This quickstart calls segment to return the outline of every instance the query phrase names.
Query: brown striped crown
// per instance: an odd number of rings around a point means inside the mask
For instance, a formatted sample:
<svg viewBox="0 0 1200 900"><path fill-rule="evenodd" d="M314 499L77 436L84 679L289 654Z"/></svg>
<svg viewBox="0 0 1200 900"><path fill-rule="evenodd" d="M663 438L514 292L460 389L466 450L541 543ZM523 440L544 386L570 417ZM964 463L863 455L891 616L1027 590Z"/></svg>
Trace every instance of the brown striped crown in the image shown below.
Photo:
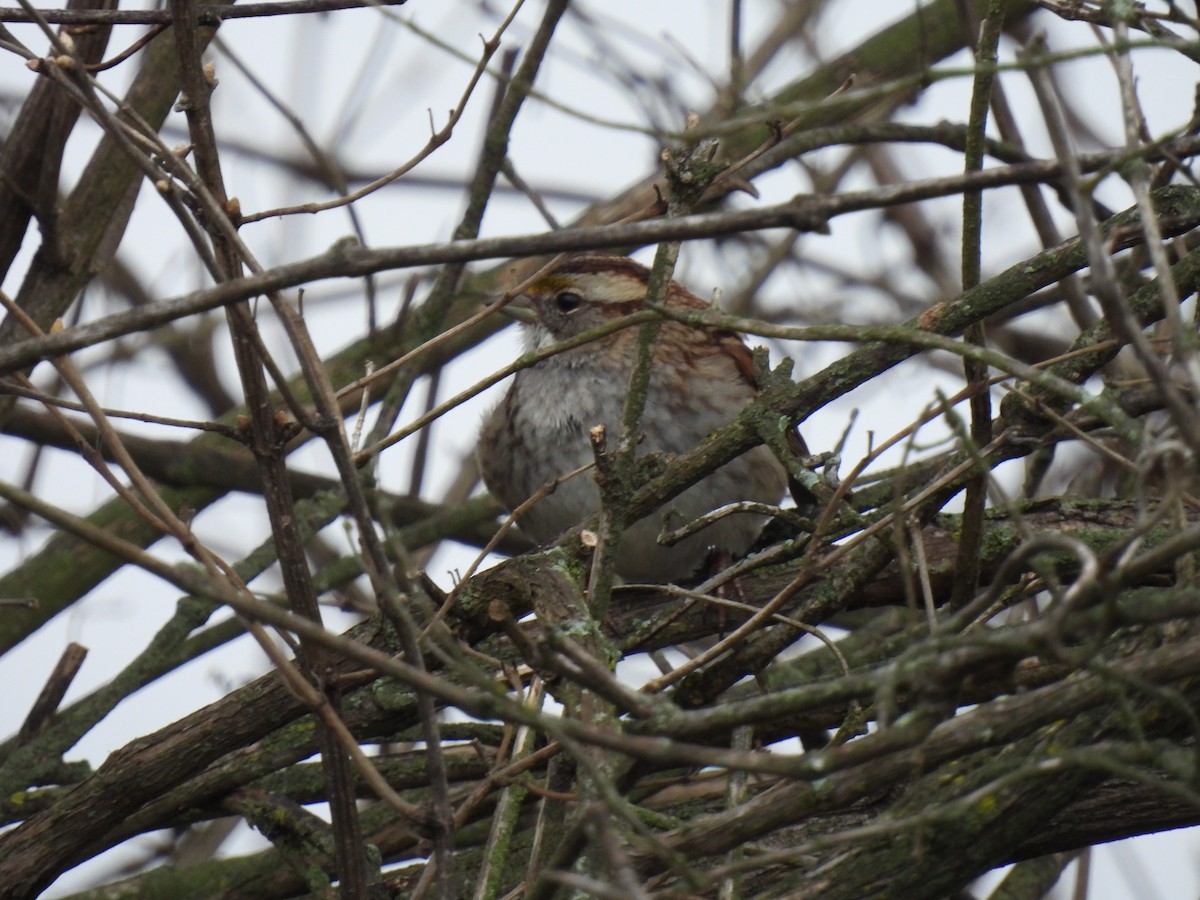
<svg viewBox="0 0 1200 900"><path fill-rule="evenodd" d="M595 255L571 256L561 262L531 286L526 293L534 298L540 299L553 296L562 291L568 290L579 293L590 303L602 304L611 308L627 307L619 312L630 312L640 307L645 299L650 279L650 270L645 266L627 257ZM673 305L702 307L706 305L681 286L673 282L670 289L667 302Z"/></svg>

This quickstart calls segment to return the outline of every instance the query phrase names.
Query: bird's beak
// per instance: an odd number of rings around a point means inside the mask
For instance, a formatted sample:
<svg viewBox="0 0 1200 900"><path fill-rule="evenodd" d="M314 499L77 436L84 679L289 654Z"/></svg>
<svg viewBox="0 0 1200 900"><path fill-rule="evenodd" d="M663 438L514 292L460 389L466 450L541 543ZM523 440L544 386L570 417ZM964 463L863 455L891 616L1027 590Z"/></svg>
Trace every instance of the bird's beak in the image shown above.
<svg viewBox="0 0 1200 900"><path fill-rule="evenodd" d="M496 295L485 301L486 305L497 307L496 312L524 324L534 324L536 320L536 313L531 299L526 294L519 294L506 301L502 306L497 305L504 299L504 295Z"/></svg>

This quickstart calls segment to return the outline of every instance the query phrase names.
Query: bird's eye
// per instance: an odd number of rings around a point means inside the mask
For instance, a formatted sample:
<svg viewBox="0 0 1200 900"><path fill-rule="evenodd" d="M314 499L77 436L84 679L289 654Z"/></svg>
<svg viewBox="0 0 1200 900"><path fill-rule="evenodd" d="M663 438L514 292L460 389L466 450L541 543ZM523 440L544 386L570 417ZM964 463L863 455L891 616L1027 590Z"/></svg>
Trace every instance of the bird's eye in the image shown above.
<svg viewBox="0 0 1200 900"><path fill-rule="evenodd" d="M583 305L584 301L582 297L576 293L568 291L564 291L554 298L554 305L559 312L566 313L572 313Z"/></svg>

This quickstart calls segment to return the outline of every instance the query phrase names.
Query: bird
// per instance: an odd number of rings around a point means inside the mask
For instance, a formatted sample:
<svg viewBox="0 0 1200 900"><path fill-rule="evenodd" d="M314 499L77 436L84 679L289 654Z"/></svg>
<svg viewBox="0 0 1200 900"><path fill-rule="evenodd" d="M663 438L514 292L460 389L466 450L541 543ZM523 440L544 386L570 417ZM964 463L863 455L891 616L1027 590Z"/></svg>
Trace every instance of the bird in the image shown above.
<svg viewBox="0 0 1200 900"><path fill-rule="evenodd" d="M639 354L639 328L626 328L540 361L516 373L505 397L483 421L476 454L484 485L511 512L545 484L594 460L589 432L599 424L611 435L621 434L630 379ZM740 336L732 331L702 329L665 319L652 346L647 393L636 454L681 455L733 420L758 395L750 350ZM627 582L684 584L718 554L739 558L755 543L767 519L756 513L729 514L669 547L657 541L667 510L676 511L676 526L738 500L778 505L788 484L786 469L767 447L756 446L695 483L654 512L628 525L613 556L615 573ZM524 291L523 299L533 315L522 326L527 350L539 350L644 308L651 273L645 266L621 256L577 255L560 260ZM534 541L547 544L600 509L600 493L592 472L566 480L519 515L518 525ZM665 298L666 308L706 310L710 306L677 282L671 282Z"/></svg>

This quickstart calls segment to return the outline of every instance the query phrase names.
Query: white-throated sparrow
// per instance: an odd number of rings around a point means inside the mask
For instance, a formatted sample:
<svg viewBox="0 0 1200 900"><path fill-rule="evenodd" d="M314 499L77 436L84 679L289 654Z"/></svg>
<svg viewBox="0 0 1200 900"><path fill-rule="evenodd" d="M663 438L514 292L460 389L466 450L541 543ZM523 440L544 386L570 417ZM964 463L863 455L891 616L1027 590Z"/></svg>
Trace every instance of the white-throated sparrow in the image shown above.
<svg viewBox="0 0 1200 900"><path fill-rule="evenodd" d="M631 373L638 356L638 328L628 328L549 358L516 373L508 394L484 422L477 452L483 478L488 487L511 511L546 483L593 460L589 429L603 423L611 436L620 433ZM732 332L697 329L665 320L654 344L646 405L639 425L644 436L637 453L682 454L734 418L756 395L751 353L740 337ZM649 269L625 257L577 256L561 262L525 292L534 313L534 323L523 326L529 349L547 346L642 308L648 287ZM615 572L629 581L662 583L686 580L699 570L713 550L741 556L754 543L764 524L763 516L741 513L727 516L670 547L658 543L663 510L635 522L625 531L615 557ZM727 503L750 500L774 504L782 498L787 480L783 466L766 447L753 448L682 492L665 506L678 512L680 525ZM588 473L567 481L520 516L520 528L539 542L549 542L600 508L599 490L593 478ZM673 281L665 303L670 306L705 308L707 304Z"/></svg>

